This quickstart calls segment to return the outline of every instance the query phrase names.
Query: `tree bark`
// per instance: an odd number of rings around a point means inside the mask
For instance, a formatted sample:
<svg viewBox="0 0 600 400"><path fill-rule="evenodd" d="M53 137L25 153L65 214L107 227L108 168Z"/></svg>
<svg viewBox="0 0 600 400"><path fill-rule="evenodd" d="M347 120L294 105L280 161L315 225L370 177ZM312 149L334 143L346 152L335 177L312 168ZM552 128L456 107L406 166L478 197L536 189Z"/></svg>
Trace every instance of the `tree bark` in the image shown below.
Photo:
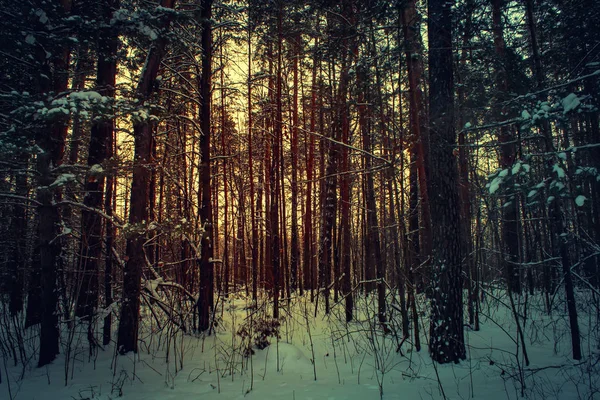
<svg viewBox="0 0 600 400"><path fill-rule="evenodd" d="M521 293L520 273L518 268L519 256L519 240L517 195L506 199L508 205L502 207L502 235L505 254L503 262L505 276L508 288L513 292ZM500 102L506 99L509 89L505 66L506 61L505 50L505 42L503 33L502 12L503 0L492 0L492 27L496 57L496 83L498 94L496 99ZM511 128L507 126L500 126L498 136L498 140L500 144L500 168L505 169L510 168L514 163L516 155ZM506 110L501 106L495 113L499 121L506 116Z"/></svg>
<svg viewBox="0 0 600 400"><path fill-rule="evenodd" d="M291 167L292 172L291 185L291 219L290 268L290 278L291 290L293 291L297 288L299 256L300 256L299 245L298 220L298 122L298 90L299 86L298 77L298 66L300 57L301 37L299 33L294 36L292 41L293 53L293 82L292 119L291 152Z"/></svg>
<svg viewBox="0 0 600 400"><path fill-rule="evenodd" d="M137 341L139 326L140 293L142 271L145 261L144 244L145 240L145 229L149 223L148 219L149 191L152 163L152 128L150 120L138 120L133 123L134 133L134 162L130 202L130 212L128 221L132 232L127 239L126 250L126 262L124 270L123 287L123 297L117 343L117 348L120 354L138 351ZM142 71L136 91L136 95L140 104L144 104L150 97L155 87L155 82L161 61L166 51L167 41L165 37L159 37L153 44L146 58L145 67ZM167 8L173 8L175 0L162 0L160 6ZM170 25L170 18L166 18L166 25Z"/></svg>
<svg viewBox="0 0 600 400"><path fill-rule="evenodd" d="M65 141L67 132L68 122L65 118L59 118L51 123L49 132L40 132L39 145L42 150L37 159L37 171L39 175L39 185L37 194L39 223L38 228L38 242L40 258L39 266L41 281L41 325L38 367L45 366L54 360L59 351L59 335L57 310L58 298L56 281L61 259L62 241L59 235L61 231L61 217L55 202L57 193L50 187L56 177L54 169L62 164L65 150ZM52 73L48 72L46 76L53 76L52 88L55 94L64 92L68 86L68 77L70 53L70 48L64 45L59 47L57 53L52 59L54 69ZM62 0L61 5L64 16L70 14L72 6L71 0ZM50 87L42 84L41 89L45 93ZM43 65L47 65L44 60Z"/></svg>
<svg viewBox="0 0 600 400"><path fill-rule="evenodd" d="M198 330L203 331L209 330L210 324L210 314L214 306L214 270L212 261L213 255L213 214L211 196L211 166L210 153L211 131L211 89L212 67L212 0L201 0L201 12L200 17L202 28L201 44L202 48L202 74L199 82L200 100L200 127L201 131L200 146L200 169L199 208L200 222L203 229L201 241L201 253L197 261L200 272L200 285L197 306L199 318Z"/></svg>
<svg viewBox="0 0 600 400"><path fill-rule="evenodd" d="M413 212L418 214L413 216L412 222L417 224L414 228L419 230L413 236L419 235L421 237L413 240L417 254L413 260L413 275L420 288L427 286L429 271L428 259L431 255L431 223L431 215L427 185L428 180L430 144L429 135L426 124L427 118L423 97L422 79L423 81L423 69L421 57L423 53L420 32L420 17L416 8L416 0L410 0L401 11L403 31L405 40L405 47L409 87L409 118L412 143L411 150L411 166L413 162L415 171L411 170L411 195L418 190L418 196L413 201L414 207ZM417 198L420 204L420 219L417 210Z"/></svg>
<svg viewBox="0 0 600 400"><path fill-rule="evenodd" d="M90 209L102 209L105 175L104 171L98 170L97 166L101 165L113 151L109 148L112 142L114 119L100 116L94 119L91 130L87 164L90 169L87 176L85 186L84 203L85 207L82 212L82 235L80 244L79 259L78 265L81 270L79 274L81 280L75 312L77 316L91 322L98 300L98 279L99 265L102 249L102 217ZM118 47L118 38L109 26L113 13L119 6L118 0L106 0L103 9L104 23L107 27L102 30L98 48L98 57L96 87L97 93L112 99L115 94L116 72L116 59Z"/></svg>
<svg viewBox="0 0 600 400"><path fill-rule="evenodd" d="M432 264L433 276L430 325L430 343L429 348L432 359L440 363L457 362L466 357L464 341L463 322L460 229L461 228L458 187L458 172L453 150L456 144L456 137L454 123L452 35L452 1L444 0L429 0L429 67L430 89L429 98L430 120L430 136L432 171L437 171L428 178L432 217L436 222L432 227Z"/></svg>

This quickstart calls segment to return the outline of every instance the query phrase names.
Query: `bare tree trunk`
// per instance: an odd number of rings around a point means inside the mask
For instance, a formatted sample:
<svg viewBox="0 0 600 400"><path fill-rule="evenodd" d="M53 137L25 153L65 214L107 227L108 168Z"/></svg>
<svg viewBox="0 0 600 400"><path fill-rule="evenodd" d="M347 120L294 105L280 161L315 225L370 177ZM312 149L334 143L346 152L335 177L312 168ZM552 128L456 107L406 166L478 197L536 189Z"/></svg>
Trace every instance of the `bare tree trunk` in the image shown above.
<svg viewBox="0 0 600 400"><path fill-rule="evenodd" d="M415 0L410 0L402 10L403 29L406 47L406 55L409 86L409 110L410 130L412 138L412 156L411 163L415 163L415 170L414 174L416 179L410 189L418 190L418 199L420 203L420 218L418 216L413 217L413 222L420 223L419 230L419 243L415 248L418 252L419 260L415 259L415 266L420 265L419 269L413 268L414 277L418 282L419 287L428 286L429 265L428 260L431 255L431 215L427 188L429 164L429 135L426 124L427 120L423 98L422 82L423 78L423 69L421 57L423 53L420 34L420 17L417 12ZM416 207L412 212L418 212ZM411 171L411 180L413 175Z"/></svg>
<svg viewBox="0 0 600 400"><path fill-rule="evenodd" d="M454 123L452 33L452 1L442 0L429 0L429 70L430 82L429 105L430 113L431 167L436 173L429 177L429 190L432 215L436 222L432 227L433 238L432 247L433 291L431 303L430 332L430 343L429 348L432 359L440 363L457 362L466 357L464 342L460 235L461 229L457 166L453 152L456 142Z"/></svg>
<svg viewBox="0 0 600 400"><path fill-rule="evenodd" d="M25 271L27 262L27 210L25 204L16 203L13 207L9 231L14 238L13 245L8 258L9 284L10 297L9 304L9 311L13 317L23 310L24 303L23 296ZM15 194L19 196L26 197L28 192L28 182L26 170L28 166L28 155L22 154L19 161L22 161L21 171L16 171L15 184Z"/></svg>
<svg viewBox="0 0 600 400"><path fill-rule="evenodd" d="M50 187L55 177L54 169L62 164L65 150L65 141L67 133L68 121L64 118L53 122L49 128L49 132L40 132L39 146L42 150L37 159L37 171L39 175L39 183L37 196L39 225L38 226L39 266L41 282L41 324L38 368L46 365L53 361L59 352L59 334L57 308L58 298L56 282L61 263L62 241L59 236L61 229L61 217L54 200L59 196ZM57 94L65 91L68 86L68 77L70 53L70 48L66 45L61 47L51 60L54 65L54 72L45 71L47 77L52 77L52 90ZM62 11L66 15L71 12L72 4L71 0L61 0ZM49 79L44 79L45 83L40 84L41 92L46 93L50 87ZM42 65L48 66L47 61L43 60Z"/></svg>
<svg viewBox="0 0 600 400"><path fill-rule="evenodd" d="M469 170L470 170L468 149L466 141L466 134L462 129L465 122L464 115L465 113L464 106L466 98L464 86L460 80L461 76L457 74L459 79L458 96L459 105L458 120L458 126L461 130L458 137L459 151L459 175L461 210L461 217L464 222L462 226L461 244L463 248L464 269L467 271L468 275L466 282L468 290L468 303L469 323L477 332L479 329L479 319L475 312L476 310L475 304L478 295L475 290L477 275L475 269L475 264L471 255L472 251L471 213L469 177ZM460 60L461 67L465 68L468 54L467 50L471 40L472 34L472 18L473 2L470 0L466 4L466 15L462 40L462 46Z"/></svg>
<svg viewBox="0 0 600 400"><path fill-rule="evenodd" d="M211 166L210 153L211 131L211 89L212 67L212 0L200 0L201 9L200 18L202 29L201 43L202 47L202 72L199 82L200 100L200 127L201 131L200 146L200 169L199 208L200 223L203 230L201 241L201 253L197 259L197 264L200 271L200 285L197 306L199 318L198 330L203 331L208 330L210 325L210 314L214 306L214 270L212 261L213 255L213 214L211 196Z"/></svg>
<svg viewBox="0 0 600 400"><path fill-rule="evenodd" d="M292 291L296 290L297 286L299 257L300 253L299 249L298 226L298 216L297 212L298 206L298 115L298 67L300 55L301 37L298 33L294 38L292 43L293 49L293 88L292 121L291 154L291 169L292 173L291 184L291 238L290 273L291 277L290 282Z"/></svg>
<svg viewBox="0 0 600 400"><path fill-rule="evenodd" d="M144 244L145 240L144 224L148 223L149 188L151 175L150 171L152 163L152 127L149 120L135 122L133 126L134 130L134 156L136 163L134 164L131 190L129 224L136 231L127 239L126 252L126 262L124 270L122 307L118 332L117 346L119 353L137 352L137 342L139 326L140 291L142 270L145 264ZM155 87L155 81L162 58L165 53L166 41L165 37L160 37L153 44L146 58L145 67L142 71L136 92L140 104L149 99ZM174 0L161 0L161 6L167 8L173 8ZM169 25L170 19L166 19Z"/></svg>
<svg viewBox="0 0 600 400"><path fill-rule="evenodd" d="M349 322L353 319L353 309L354 305L353 296L351 288L351 270L350 257L351 249L350 212L351 196L349 158L349 150L347 146L343 146L341 150L340 165L339 172L342 174L340 178L340 231L341 246L339 246L341 253L340 262L341 270L344 275L342 282L345 299L345 311L346 321ZM350 111L347 104L345 90L342 92L342 82L340 88L339 108L341 124L341 142L349 146L350 122ZM350 51L355 52L355 39L350 44ZM349 16L351 22L355 19L353 15ZM345 75L340 79L349 79ZM336 281L339 277L336 273L335 277Z"/></svg>
<svg viewBox="0 0 600 400"><path fill-rule="evenodd" d="M306 209L304 221L304 253L303 262L304 268L303 281L304 289L311 289L311 300L312 302L315 284L314 278L313 229L313 189L315 185L313 181L314 170L315 146L315 138L317 103L317 71L319 63L318 54L315 49L313 56L311 97L310 118L310 133L308 153L306 169L307 169ZM317 20L317 32L319 28L319 23Z"/></svg>
<svg viewBox="0 0 600 400"><path fill-rule="evenodd" d="M364 167L365 171L364 178L364 191L366 219L366 239L365 279L369 281L366 286L367 293L378 288L378 318L381 323L385 322L385 297L383 265L383 261L375 195L375 189L372 168L373 170L372 156L366 155L364 159ZM358 106L359 120L359 124L361 127L363 150L369 153L373 153L372 134L367 121L368 117L368 110L363 105ZM359 98L359 103L362 104L370 100L365 94L369 92L369 88L367 75L367 71L362 67L357 71L357 79L360 87ZM375 277L378 281L376 285L372 282ZM371 270L375 266L375 271Z"/></svg>
<svg viewBox="0 0 600 400"><path fill-rule="evenodd" d="M104 284L105 300L104 304L106 308L110 307L113 302L113 293L112 289L113 275L113 259L112 250L114 243L114 239L116 235L116 230L113 223L107 219L105 230L106 228L105 236L106 240L105 245L106 252L105 257ZM104 210L107 215L112 216L116 205L115 186L116 180L112 174L106 178L106 189ZM104 320L103 329L103 345L105 346L109 344L111 340L112 326L112 312L108 312ZM108 144L109 152L108 157L114 156L114 131Z"/></svg>
<svg viewBox="0 0 600 400"><path fill-rule="evenodd" d="M520 293L521 289L520 276L518 267L519 257L519 238L517 197L513 200L507 201L508 205L502 208L502 236L506 253L504 261L504 271L508 288L513 292ZM502 10L503 0L492 0L492 28L497 59L496 76L496 83L499 101L504 100L509 90L506 72L504 65L506 61L502 19ZM516 154L513 138L509 127L502 125L499 129L498 139L500 143L500 165L502 169L510 168L514 162ZM496 113L498 120L507 113L501 108Z"/></svg>
<svg viewBox="0 0 600 400"><path fill-rule="evenodd" d="M105 178L105 173L100 165L113 153L111 149L114 119L103 119L95 118L92 123L87 163L89 168L85 186L84 203L87 207L82 210L82 234L79 255L79 262L81 285L78 295L75 311L77 316L91 323L98 300L98 283L99 263L102 251L102 217L90 209L102 209ZM118 39L111 28L106 28L100 35L96 84L97 92L112 99L115 94L116 70L116 55L118 47ZM107 0L103 10L105 23L108 25L114 11L119 7L118 0Z"/></svg>
<svg viewBox="0 0 600 400"><path fill-rule="evenodd" d="M230 277L229 246L230 237L229 230L229 201L228 168L229 162L227 142L225 125L226 121L225 114L225 99L224 72L223 45L220 48L220 55L221 69L220 74L221 96L221 122L221 151L223 156L222 167L224 204L223 213L223 237L224 241L223 246L223 255L222 264L223 272L220 289L226 298L229 293Z"/></svg>
<svg viewBox="0 0 600 400"><path fill-rule="evenodd" d="M252 103L252 41L251 36L252 30L249 24L247 32L248 36L248 84L247 95L248 117L248 165L249 171L250 193L251 220L252 238L251 252L252 284L252 297L255 302L257 301L258 281L258 270L259 266L258 259L258 251L259 244L256 207L254 203L255 193L253 163L254 154L253 153L253 136L252 132L253 126Z"/></svg>

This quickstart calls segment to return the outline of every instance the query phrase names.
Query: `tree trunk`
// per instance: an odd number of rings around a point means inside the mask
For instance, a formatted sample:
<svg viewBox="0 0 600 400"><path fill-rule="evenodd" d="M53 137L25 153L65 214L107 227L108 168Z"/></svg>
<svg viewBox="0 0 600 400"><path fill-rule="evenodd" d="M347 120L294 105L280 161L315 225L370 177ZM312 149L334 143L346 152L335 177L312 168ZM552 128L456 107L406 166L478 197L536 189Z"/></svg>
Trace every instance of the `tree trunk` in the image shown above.
<svg viewBox="0 0 600 400"><path fill-rule="evenodd" d="M39 175L39 185L37 194L39 223L38 228L38 242L40 258L39 266L41 281L41 324L38 368L46 365L53 361L59 352L59 333L57 309L58 301L57 287L56 283L62 249L62 241L59 235L61 231L61 217L55 202L58 195L50 186L56 177L54 169L62 164L65 150L65 141L69 122L64 118L59 118L49 126L50 133L40 131L39 146L42 150L37 159L37 171ZM64 92L68 86L68 78L70 51L69 46L61 46L52 60L54 67L53 74L47 73L53 78L52 88L55 94ZM71 12L72 4L71 0L61 0L62 11L66 15ZM46 92L50 85L41 85L42 92Z"/></svg>
<svg viewBox="0 0 600 400"><path fill-rule="evenodd" d="M85 207L82 212L82 234L79 253L80 285L75 312L77 316L91 323L98 300L98 279L99 265L102 249L102 229L103 221L101 215L89 209L102 209L105 178L105 173L99 166L105 161L112 152L111 147L114 121L110 118L104 119L95 118L92 123L87 164L89 169L85 185L84 203ZM106 28L101 33L101 38L99 42L96 87L99 94L113 99L115 93L116 71L116 59L118 47L118 38L114 33L114 29ZM108 26L114 11L119 7L118 0L107 0L104 6L104 21Z"/></svg>
<svg viewBox="0 0 600 400"><path fill-rule="evenodd" d="M212 67L212 0L201 0L201 8L200 19L202 27L201 43L202 47L202 74L199 82L200 100L200 127L201 131L200 146L200 165L199 212L201 227L203 231L201 241L201 254L197 256L197 262L200 272L200 285L197 306L199 318L198 330L203 331L209 330L210 324L210 314L214 306L214 272L212 260L213 256L213 214L211 196L211 167L210 152L211 130L211 89Z"/></svg>
<svg viewBox="0 0 600 400"><path fill-rule="evenodd" d="M432 227L432 264L433 276L430 325L430 353L433 360L441 363L456 362L466 357L464 341L462 296L461 253L460 237L461 233L460 209L458 189L458 172L453 150L456 144L454 124L452 33L452 1L442 0L429 0L429 63L430 91L429 95L430 115L430 137L432 170L437 172L429 177L429 189L432 217L436 222Z"/></svg>
<svg viewBox="0 0 600 400"><path fill-rule="evenodd" d="M253 136L252 132L253 126L252 103L252 42L251 35L252 29L248 25L248 87L247 91L248 121L248 162L250 190L251 224L252 235L251 256L252 280L252 299L257 302L258 280L258 270L259 266L258 259L258 251L259 243L256 208L254 203L255 193L253 163Z"/></svg>
<svg viewBox="0 0 600 400"><path fill-rule="evenodd" d="M14 316L23 310L24 273L26 268L27 260L27 213L25 204L16 203L13 207L9 231L14 237L13 247L10 253L8 261L10 301L9 302L9 309L11 316ZM15 191L16 195L24 197L28 194L28 183L26 171L28 164L28 156L22 155L19 160L24 162L22 166L23 171L17 171L15 179Z"/></svg>
<svg viewBox="0 0 600 400"><path fill-rule="evenodd" d="M502 208L502 236L505 250L504 265L504 272L508 288L513 292L521 293L520 275L518 266L519 258L519 250L518 208L517 204L518 199L515 194L514 198L506 198L507 206ZM505 49L505 43L503 34L502 13L503 0L492 0L492 27L496 57L496 83L498 94L497 98L498 102L505 100L509 90L506 70L504 66L506 62ZM514 163L516 154L513 136L508 126L501 126L499 129L498 140L500 144L500 168L505 169L510 168ZM498 120L506 116L506 110L501 107L495 113Z"/></svg>
<svg viewBox="0 0 600 400"><path fill-rule="evenodd" d="M306 205L306 209L304 221L304 253L303 262L304 268L303 281L304 289L311 289L311 302L314 289L314 278L313 229L313 189L315 185L313 181L315 150L315 137L317 104L317 71L319 63L318 53L315 49L313 56L310 116L310 135L307 161L306 166L307 172ZM319 28L319 24L317 20L317 32Z"/></svg>
<svg viewBox="0 0 600 400"><path fill-rule="evenodd" d="M152 163L152 126L149 120L134 121L134 162L130 202L129 225L133 231L127 240L126 249L126 262L124 270L122 307L118 332L117 348L121 355L131 351L137 352L137 342L139 326L140 291L142 270L146 262L144 250L145 234L145 228L149 223L148 219L149 191ZM167 42L165 37L160 37L153 44L147 56L136 91L136 95L140 105L149 99L155 87L155 81L161 61L164 56ZM161 0L161 7L173 8L175 0ZM171 20L167 19L167 26Z"/></svg>
<svg viewBox="0 0 600 400"><path fill-rule="evenodd" d="M290 270L290 278L291 290L294 291L297 287L297 282L299 258L298 217L297 211L298 207L298 85L298 67L300 55L301 38L298 33L293 40L293 89L292 122L291 153L291 169L292 173L291 182L291 219Z"/></svg>
<svg viewBox="0 0 600 400"><path fill-rule="evenodd" d="M429 166L429 135L426 125L427 118L424 105L422 84L423 76L423 68L421 58L423 53L420 34L420 17L416 8L416 1L410 0L402 10L403 29L406 48L406 55L409 86L409 110L410 130L412 138L412 153L415 165L416 185L413 189L418 189L420 205L421 218L413 217L413 222L420 222L418 234L420 235L419 244L414 248L418 250L418 260L415 258L417 268L413 269L413 273L418 282L419 287L428 286L429 274L428 260L431 254L431 214L427 187ZM416 207L413 212L418 212Z"/></svg>

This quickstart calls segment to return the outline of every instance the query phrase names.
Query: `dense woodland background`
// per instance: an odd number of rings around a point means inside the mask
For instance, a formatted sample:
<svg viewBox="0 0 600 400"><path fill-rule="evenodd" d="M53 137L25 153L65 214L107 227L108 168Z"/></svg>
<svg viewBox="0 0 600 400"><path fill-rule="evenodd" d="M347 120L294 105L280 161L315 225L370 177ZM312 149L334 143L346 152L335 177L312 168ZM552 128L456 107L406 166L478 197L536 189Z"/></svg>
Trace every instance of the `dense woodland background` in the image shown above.
<svg viewBox="0 0 600 400"><path fill-rule="evenodd" d="M218 301L240 291L253 299L269 296L266 324L273 328L291 298L304 295L329 309L343 304L346 322L354 319L356 297L376 297L379 327L419 350L423 315L417 312L416 297L430 298L429 352L440 364L465 359L464 329L479 330L480 303L492 287L505 289L517 323L527 316L527 296L542 296L548 314L560 303L568 310L573 359L583 358L578 318L583 293L596 331L600 314L600 134L599 130L600 2L559 0L248 1L26 0L2 3L0 21L0 275L2 354L16 363L30 363L18 333L39 325L38 367L52 362L60 351L59 341L77 325L86 327L90 354L114 340L120 353L137 352L141 307L153 310L150 316L188 333L213 331Z"/></svg>

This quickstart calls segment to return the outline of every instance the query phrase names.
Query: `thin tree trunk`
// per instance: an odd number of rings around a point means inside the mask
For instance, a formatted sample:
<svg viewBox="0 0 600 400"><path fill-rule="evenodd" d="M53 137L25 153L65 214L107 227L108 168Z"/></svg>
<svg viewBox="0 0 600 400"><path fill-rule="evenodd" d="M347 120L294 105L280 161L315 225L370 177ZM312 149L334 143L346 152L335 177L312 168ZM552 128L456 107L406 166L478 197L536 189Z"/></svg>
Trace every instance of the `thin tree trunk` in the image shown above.
<svg viewBox="0 0 600 400"><path fill-rule="evenodd" d="M519 257L519 238L517 197L513 200L507 200L507 206L502 206L502 234L505 252L504 267L505 277L509 290L517 293L521 292L520 276L518 267ZM492 0L492 27L496 57L496 83L499 102L505 100L509 90L507 75L504 65L506 63L505 48L506 47L503 33L502 12L503 0ZM509 126L501 126L499 129L498 140L500 144L500 168L505 169L512 167L515 160L516 153L512 134ZM496 112L497 119L505 118L506 110L500 107Z"/></svg>
<svg viewBox="0 0 600 400"><path fill-rule="evenodd" d="M256 207L254 203L255 193L253 163L254 154L253 153L253 136L252 132L253 126L252 103L252 40L251 35L252 31L249 24L247 33L248 35L248 82L247 95L248 117L248 165L249 171L250 193L251 220L252 238L251 254L252 282L252 297L255 302L257 301L258 281L258 270L259 266L258 259L258 251L259 244Z"/></svg>
<svg viewBox="0 0 600 400"><path fill-rule="evenodd" d="M199 318L198 330L203 331L208 330L210 325L210 314L214 306L214 270L212 261L213 255L213 214L211 196L211 164L210 155L211 131L211 89L212 67L212 0L200 0L201 9L200 18L202 29L201 41L202 51L202 69L199 83L200 101L200 126L201 132L200 145L199 202L199 208L200 223L203 230L201 241L201 254L197 256L197 263L200 273L200 285L197 306Z"/></svg>
<svg viewBox="0 0 600 400"><path fill-rule="evenodd" d="M298 216L297 212L298 206L298 115L298 89L299 85L298 78L298 67L300 55L301 37L298 33L293 40L293 84L292 117L291 154L291 169L292 173L291 182L291 219L290 270L290 282L292 291L296 290L297 286L299 257L300 253L299 249L298 226Z"/></svg>
<svg viewBox="0 0 600 400"><path fill-rule="evenodd" d="M220 48L220 57L221 67L220 76L221 94L220 98L221 112L221 119L220 123L221 127L221 151L223 156L222 167L224 204L223 213L223 229L224 235L222 267L224 272L221 280L221 284L220 288L226 298L229 293L230 275L229 250L229 201L228 168L229 162L227 142L229 138L226 137L226 132L225 125L226 121L225 112L225 97L224 76L223 45ZM234 279L234 285L236 284Z"/></svg>
<svg viewBox="0 0 600 400"><path fill-rule="evenodd" d="M313 178L314 173L315 143L315 137L317 105L317 69L319 61L317 52L315 49L313 56L311 96L310 119L310 133L307 163L306 167L307 171L306 205L306 209L304 221L304 255L303 259L304 271L304 280L303 278L304 289L311 289L311 302L313 298L314 288L314 267L313 240L313 198L313 189L314 185ZM319 28L319 23L317 20L317 32Z"/></svg>
<svg viewBox="0 0 600 400"><path fill-rule="evenodd" d="M351 193L349 167L349 150L347 146L343 146L341 150L340 165L339 172L342 174L340 178L340 226L341 246L339 246L341 252L340 265L344 276L342 280L343 290L343 294L345 297L345 311L346 321L349 322L353 319L353 309L354 305L353 296L351 289L351 265L350 261L351 245L350 216ZM350 130L350 111L347 104L345 92L342 92L342 84L340 84L340 97L339 101L341 125L341 142L346 145L350 144L349 138ZM354 39L350 45L351 52L355 51ZM336 273L335 277L336 281L339 277ZM344 76L340 79L349 79ZM353 15L349 19L354 20Z"/></svg>
<svg viewBox="0 0 600 400"><path fill-rule="evenodd" d="M13 317L22 311L24 305L23 296L25 271L27 260L27 210L25 204L16 203L13 207L9 231L14 238L12 249L10 251L7 268L9 272L9 289L10 293L9 308L10 313ZM20 167L24 170L16 171L15 184L15 194L19 196L26 197L28 192L28 182L27 175L25 171L28 166L28 158L25 154L19 158L23 163Z"/></svg>

